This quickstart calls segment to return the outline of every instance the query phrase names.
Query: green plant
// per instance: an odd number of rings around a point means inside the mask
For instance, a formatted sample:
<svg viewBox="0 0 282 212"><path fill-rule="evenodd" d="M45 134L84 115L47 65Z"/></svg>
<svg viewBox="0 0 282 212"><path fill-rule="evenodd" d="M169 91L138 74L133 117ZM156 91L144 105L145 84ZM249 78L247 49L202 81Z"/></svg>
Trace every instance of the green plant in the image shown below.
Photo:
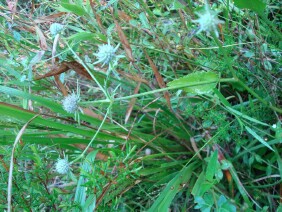
<svg viewBox="0 0 282 212"><path fill-rule="evenodd" d="M167 1L129 1L64 0L35 2L28 9L20 2L14 7L1 2L0 25L1 50L0 57L0 140L1 206L4 210L121 211L234 211L239 210L276 211L279 207L281 195L281 112L281 54L280 50L279 2L255 0L250 3L243 1ZM7 190L7 181L12 189Z"/></svg>

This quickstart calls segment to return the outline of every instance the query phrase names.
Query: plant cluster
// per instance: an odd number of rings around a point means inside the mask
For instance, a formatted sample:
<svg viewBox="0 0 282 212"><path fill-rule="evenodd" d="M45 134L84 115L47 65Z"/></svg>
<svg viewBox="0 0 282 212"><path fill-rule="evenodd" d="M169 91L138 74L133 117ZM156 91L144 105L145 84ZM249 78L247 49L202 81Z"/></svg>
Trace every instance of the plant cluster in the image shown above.
<svg viewBox="0 0 282 212"><path fill-rule="evenodd" d="M281 87L281 17L279 10L281 3L269 0L172 1L114 0L109 1L87 0L35 1L30 4L23 1L0 2L0 109L0 187L0 208L9 211L203 211L281 211L282 168Z"/></svg>

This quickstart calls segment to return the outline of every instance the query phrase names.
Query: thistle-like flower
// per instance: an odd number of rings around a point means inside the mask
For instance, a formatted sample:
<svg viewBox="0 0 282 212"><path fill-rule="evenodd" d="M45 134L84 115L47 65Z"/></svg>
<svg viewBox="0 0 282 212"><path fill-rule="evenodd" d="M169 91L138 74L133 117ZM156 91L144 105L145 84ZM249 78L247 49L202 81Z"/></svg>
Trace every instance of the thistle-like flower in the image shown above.
<svg viewBox="0 0 282 212"><path fill-rule="evenodd" d="M104 44L99 46L99 49L97 53L95 54L94 54L97 58L98 60L93 64L102 63L102 67L106 64L108 64L115 59L116 59L117 56L115 54L120 44L119 44L115 47L114 48L111 44L110 46L110 42L108 39L108 44Z"/></svg>
<svg viewBox="0 0 282 212"><path fill-rule="evenodd" d="M64 26L58 23L55 23L51 24L50 28L50 32L52 36L56 36L58 34L63 30Z"/></svg>
<svg viewBox="0 0 282 212"><path fill-rule="evenodd" d="M203 13L196 13L199 17L199 19L191 21L197 23L198 23L200 28L197 33L199 33L205 30L208 36L212 30L218 38L219 35L217 30L217 26L218 24L222 24L225 22L217 18L217 16L218 12L211 10L208 4L206 2L205 8L205 12Z"/></svg>
<svg viewBox="0 0 282 212"><path fill-rule="evenodd" d="M65 97L63 101L62 100L63 108L64 110L69 113L75 113L78 109L78 104L80 100L80 97L74 93L71 94Z"/></svg>
<svg viewBox="0 0 282 212"><path fill-rule="evenodd" d="M69 172L70 168L70 163L69 163L67 158L63 159L58 159L58 160L55 166L56 170L59 174L67 174Z"/></svg>

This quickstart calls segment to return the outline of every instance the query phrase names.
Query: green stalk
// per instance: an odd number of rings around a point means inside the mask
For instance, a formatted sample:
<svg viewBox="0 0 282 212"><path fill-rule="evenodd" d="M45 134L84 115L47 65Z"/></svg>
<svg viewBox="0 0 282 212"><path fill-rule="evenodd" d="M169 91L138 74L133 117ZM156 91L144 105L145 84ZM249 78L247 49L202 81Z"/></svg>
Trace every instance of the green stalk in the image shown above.
<svg viewBox="0 0 282 212"><path fill-rule="evenodd" d="M97 136L101 130L101 129L107 118L110 111L110 109L112 105L111 103L107 109L107 110L106 114L105 114L103 119L98 129L97 130L89 143L82 153L74 160L69 164L72 164L79 160L85 156L85 154L90 147Z"/></svg>
<svg viewBox="0 0 282 212"><path fill-rule="evenodd" d="M137 94L112 99L108 99L93 101L84 102L80 102L80 105L84 105L104 103L109 103L114 102L131 99L134 98L145 96L161 92L165 91L178 89L186 87L190 87L202 85L208 84L205 82L198 82L200 83L195 83L192 85L184 85L174 86L163 88ZM224 78L226 79L221 79L218 81L212 81L209 83L227 82L236 82L238 81L233 78Z"/></svg>
<svg viewBox="0 0 282 212"><path fill-rule="evenodd" d="M74 56L78 61L87 71L88 73L92 78L98 86L102 91L106 97L108 97L108 93L107 92L103 87L92 73L84 62L76 53L70 46L67 41L66 44L70 50L73 54Z"/></svg>
<svg viewBox="0 0 282 212"><path fill-rule="evenodd" d="M229 58L226 53L226 52L218 38L215 34L216 33L212 32L212 36L214 40L218 46L220 51L221 51L228 66L229 70L231 73L234 79L238 80L239 81L240 81L237 76L230 62Z"/></svg>

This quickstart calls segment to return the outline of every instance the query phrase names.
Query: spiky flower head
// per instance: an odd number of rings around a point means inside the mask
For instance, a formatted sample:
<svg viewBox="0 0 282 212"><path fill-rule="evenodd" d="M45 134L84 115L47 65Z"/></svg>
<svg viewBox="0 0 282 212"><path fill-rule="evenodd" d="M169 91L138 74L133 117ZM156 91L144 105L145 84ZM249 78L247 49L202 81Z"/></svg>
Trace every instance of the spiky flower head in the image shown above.
<svg viewBox="0 0 282 212"><path fill-rule="evenodd" d="M58 161L57 161L55 166L56 170L59 174L67 174L69 172L70 168L70 163L69 163L67 158L63 159L58 159Z"/></svg>
<svg viewBox="0 0 282 212"><path fill-rule="evenodd" d="M73 93L69 95L64 98L62 102L63 106L63 108L66 112L71 113L75 113L78 109L78 104L80 100L79 96L74 93Z"/></svg>
<svg viewBox="0 0 282 212"><path fill-rule="evenodd" d="M58 34L63 30L64 26L58 23L55 23L51 24L50 28L50 32L52 36L56 36Z"/></svg>
<svg viewBox="0 0 282 212"><path fill-rule="evenodd" d="M222 24L225 22L217 18L218 12L211 10L208 4L206 2L205 8L205 12L201 13L196 13L199 17L199 19L195 20L194 20L191 22L198 23L200 28L198 32L196 33L199 33L203 31L205 31L207 34L208 35L213 31L218 38L219 35L217 30L217 26L218 24Z"/></svg>
<svg viewBox="0 0 282 212"><path fill-rule="evenodd" d="M108 44L104 44L99 46L98 48L99 48L98 52L95 54L94 54L97 58L98 60L93 64L102 63L102 67L107 64L108 64L112 61L117 57L115 53L117 50L120 44L119 44L115 47L114 48L111 44L110 46L110 42L108 39Z"/></svg>

